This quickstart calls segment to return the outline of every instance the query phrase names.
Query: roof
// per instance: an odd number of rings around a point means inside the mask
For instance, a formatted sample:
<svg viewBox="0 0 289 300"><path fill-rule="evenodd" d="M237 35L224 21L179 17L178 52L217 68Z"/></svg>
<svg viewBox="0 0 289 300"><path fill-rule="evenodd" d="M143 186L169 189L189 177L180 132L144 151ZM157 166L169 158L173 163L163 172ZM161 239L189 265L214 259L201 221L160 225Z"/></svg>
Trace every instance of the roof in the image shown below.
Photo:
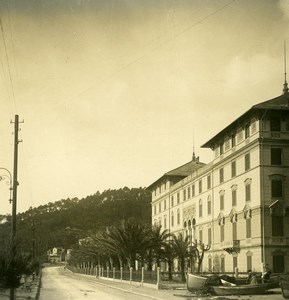
<svg viewBox="0 0 289 300"><path fill-rule="evenodd" d="M198 159L193 159L193 160L189 162L166 173L161 177L150 185L150 186L146 188L150 190L154 187L160 183L165 181L169 179L171 179L176 182L177 182L193 173L195 171L207 164L201 162L200 163Z"/></svg>
<svg viewBox="0 0 289 300"><path fill-rule="evenodd" d="M274 98L260 103L253 106L247 111L231 123L217 134L203 145L200 147L205 148L212 148L217 141L229 130L234 130L237 124L243 123L246 119L247 120L250 115L259 111L266 110L285 110L289 111L289 93L286 89L283 94L279 96Z"/></svg>
<svg viewBox="0 0 289 300"><path fill-rule="evenodd" d="M252 108L255 109L279 109L277 110L283 109L288 110L289 108L289 93L287 92L285 93L272 99L265 101L253 106Z"/></svg>

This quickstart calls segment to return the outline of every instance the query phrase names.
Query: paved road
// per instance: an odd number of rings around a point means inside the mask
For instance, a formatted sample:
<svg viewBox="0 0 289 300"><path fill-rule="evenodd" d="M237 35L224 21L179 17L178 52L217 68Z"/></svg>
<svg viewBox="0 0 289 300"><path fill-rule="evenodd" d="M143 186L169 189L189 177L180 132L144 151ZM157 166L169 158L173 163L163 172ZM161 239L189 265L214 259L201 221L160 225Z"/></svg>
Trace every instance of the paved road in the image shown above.
<svg viewBox="0 0 289 300"><path fill-rule="evenodd" d="M62 267L48 267L43 269L42 276L42 284L40 292L40 300L79 300L86 299L109 300L145 300L149 299L154 300L193 300L198 299L207 300L207 299L222 300L284 300L279 290L275 291L270 294L258 296L234 296L218 297L214 296L202 297L197 297L185 290L157 290L151 287L147 287L134 284L134 285L101 279L97 279L93 276L89 276L74 274Z"/></svg>
<svg viewBox="0 0 289 300"><path fill-rule="evenodd" d="M39 300L72 300L76 299L79 300L83 299L118 300L133 300L138 299L142 300L150 298L157 298L149 296L142 296L139 294L134 292L135 287L132 287L127 291L110 287L99 282L94 277L83 276L71 273L70 271L66 270L62 267L48 267L43 269L42 276L42 281Z"/></svg>

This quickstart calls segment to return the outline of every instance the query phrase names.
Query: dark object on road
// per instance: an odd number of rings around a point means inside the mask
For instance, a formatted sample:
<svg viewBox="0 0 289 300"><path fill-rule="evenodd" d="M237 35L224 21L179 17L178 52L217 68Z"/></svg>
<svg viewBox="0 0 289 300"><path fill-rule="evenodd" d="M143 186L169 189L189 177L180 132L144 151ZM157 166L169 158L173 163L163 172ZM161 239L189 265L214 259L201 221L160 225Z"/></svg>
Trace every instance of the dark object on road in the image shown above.
<svg viewBox="0 0 289 300"><path fill-rule="evenodd" d="M285 276L287 277L283 277L279 278L281 279L281 289L283 297L283 298L288 299L289 299L289 276Z"/></svg>
<svg viewBox="0 0 289 300"><path fill-rule="evenodd" d="M238 286L234 284L227 284L229 285L215 286L210 287L210 291L214 294L219 296L234 295L257 295L266 294L267 292L267 284L260 284L252 285L254 284L244 285L240 285Z"/></svg>

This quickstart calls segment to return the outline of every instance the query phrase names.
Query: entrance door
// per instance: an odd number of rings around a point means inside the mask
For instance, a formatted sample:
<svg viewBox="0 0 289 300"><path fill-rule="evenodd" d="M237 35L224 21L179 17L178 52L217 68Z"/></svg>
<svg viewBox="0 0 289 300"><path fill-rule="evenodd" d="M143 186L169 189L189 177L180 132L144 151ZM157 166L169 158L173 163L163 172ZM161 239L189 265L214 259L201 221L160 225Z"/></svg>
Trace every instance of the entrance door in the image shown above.
<svg viewBox="0 0 289 300"><path fill-rule="evenodd" d="M273 273L284 273L285 268L284 267L284 255L273 255Z"/></svg>

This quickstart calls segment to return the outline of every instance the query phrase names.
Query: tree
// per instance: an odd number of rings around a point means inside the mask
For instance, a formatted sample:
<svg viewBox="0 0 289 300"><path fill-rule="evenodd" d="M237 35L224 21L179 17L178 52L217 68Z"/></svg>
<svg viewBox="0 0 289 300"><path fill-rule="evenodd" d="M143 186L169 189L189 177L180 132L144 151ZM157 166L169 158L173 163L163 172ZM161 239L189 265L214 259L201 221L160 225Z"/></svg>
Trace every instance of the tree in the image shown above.
<svg viewBox="0 0 289 300"><path fill-rule="evenodd" d="M182 281L184 281L186 280L185 271L185 264L186 260L189 256L189 252L188 250L190 243L190 238L191 237L187 236L184 238L182 233L181 233L177 236L173 234L172 237L172 247L174 251L174 256L178 258L180 265L180 269Z"/></svg>
<svg viewBox="0 0 289 300"><path fill-rule="evenodd" d="M147 252L151 247L150 235L147 227L140 224L137 221L131 220L128 221L124 221L120 227L112 227L107 230L107 234L106 239L102 241L109 251L120 257L124 257L127 262L129 267L133 267L135 270L135 260L144 260Z"/></svg>
<svg viewBox="0 0 289 300"><path fill-rule="evenodd" d="M200 273L203 260L205 252L209 250L210 250L210 245L206 245L201 241L199 241L195 240L194 244L195 254L197 258L198 267L197 269L197 273Z"/></svg>
<svg viewBox="0 0 289 300"><path fill-rule="evenodd" d="M149 250L152 251L151 255L153 259L155 259L158 268L160 265L161 258L162 259L166 260L164 253L166 252L164 250L167 245L168 240L171 235L167 229L163 230L162 231L162 226L158 225L154 225L151 229L150 233L150 237L152 245L152 249ZM147 269L151 270L150 265Z"/></svg>

